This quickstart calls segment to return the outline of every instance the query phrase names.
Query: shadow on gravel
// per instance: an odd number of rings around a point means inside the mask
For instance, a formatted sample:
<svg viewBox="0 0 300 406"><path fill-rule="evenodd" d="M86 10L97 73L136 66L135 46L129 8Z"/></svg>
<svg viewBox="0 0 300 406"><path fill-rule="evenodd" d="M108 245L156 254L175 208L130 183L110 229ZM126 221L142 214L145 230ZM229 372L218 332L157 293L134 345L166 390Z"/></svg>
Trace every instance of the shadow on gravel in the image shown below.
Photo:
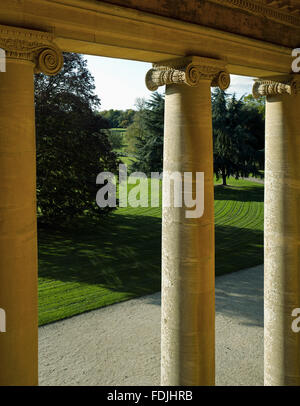
<svg viewBox="0 0 300 406"><path fill-rule="evenodd" d="M263 316L263 264L254 268L234 273L235 274L225 275L216 279L216 311L229 317L241 319L242 324L250 326L254 326L263 327L264 323Z"/></svg>

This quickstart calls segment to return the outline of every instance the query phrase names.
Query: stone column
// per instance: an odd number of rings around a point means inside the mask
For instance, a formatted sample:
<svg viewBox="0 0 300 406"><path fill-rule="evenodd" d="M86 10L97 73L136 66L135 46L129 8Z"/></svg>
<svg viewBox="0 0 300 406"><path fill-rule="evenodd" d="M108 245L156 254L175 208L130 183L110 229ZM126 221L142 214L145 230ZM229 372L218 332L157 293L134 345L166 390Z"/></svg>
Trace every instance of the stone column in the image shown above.
<svg viewBox="0 0 300 406"><path fill-rule="evenodd" d="M158 86L166 84L165 115L164 152L163 214L162 223L162 268L161 381L161 385L215 385L215 319L214 216L213 151L211 104L211 85L218 86L225 90L229 85L230 79L223 62L199 57L189 57L154 65L147 75L146 84L150 90L155 90ZM166 197L166 175L178 171L184 180L183 172L193 172L193 189L195 193L195 180L197 172L204 172L204 210L199 218L186 218L186 207L176 207L172 201L170 207L165 207Z"/></svg>
<svg viewBox="0 0 300 406"><path fill-rule="evenodd" d="M38 381L38 355L37 250L36 207L36 167L35 144L34 87L34 70L54 75L60 70L63 61L61 53L52 42L52 36L44 33L9 27L0 26L0 47L6 51L6 72L0 72L0 307L6 312L6 332L0 332L0 385L36 385Z"/></svg>
<svg viewBox="0 0 300 406"><path fill-rule="evenodd" d="M257 97L266 95L266 127L265 150L265 195L264 248L264 364L265 385L300 385L300 332L293 331L292 324L295 318L292 314L294 308L300 308L300 182L299 178L300 158L300 83L295 74L294 76L274 78L270 80L256 80L252 93Z"/></svg>

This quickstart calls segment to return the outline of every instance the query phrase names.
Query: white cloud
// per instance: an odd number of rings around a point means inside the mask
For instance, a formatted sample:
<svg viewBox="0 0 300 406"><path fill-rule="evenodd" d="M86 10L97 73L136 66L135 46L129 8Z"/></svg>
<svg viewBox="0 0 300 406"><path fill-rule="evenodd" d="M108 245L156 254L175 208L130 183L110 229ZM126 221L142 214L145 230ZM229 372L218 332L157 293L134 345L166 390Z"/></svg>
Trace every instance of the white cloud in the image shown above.
<svg viewBox="0 0 300 406"><path fill-rule="evenodd" d="M239 76L235 75L231 75L231 83L230 87L225 91L230 94L231 94L235 93L238 98L246 94L246 95L252 92L253 78L249 77Z"/></svg>

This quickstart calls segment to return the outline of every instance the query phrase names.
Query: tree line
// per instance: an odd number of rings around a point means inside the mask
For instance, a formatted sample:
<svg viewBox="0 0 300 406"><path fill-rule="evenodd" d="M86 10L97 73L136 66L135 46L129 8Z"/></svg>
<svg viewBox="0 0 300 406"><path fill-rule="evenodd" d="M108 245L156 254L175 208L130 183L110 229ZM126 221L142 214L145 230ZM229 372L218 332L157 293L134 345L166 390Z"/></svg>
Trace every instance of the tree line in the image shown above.
<svg viewBox="0 0 300 406"><path fill-rule="evenodd" d="M148 174L163 171L163 165L164 95L154 91L149 100L137 99L135 109L100 111L101 101L95 94L94 79L88 70L86 60L79 54L65 53L63 70L57 75L49 77L42 74L35 75L36 134L37 156L37 206L39 223L48 225L66 222L77 216L87 216L99 218L99 215L108 213L111 209L97 207L95 199L97 188L95 181L97 174L104 171L116 173L122 158L119 150L123 148L125 154L132 157L131 171L141 171ZM264 102L255 100L252 96L239 98L216 89L212 94L213 137L214 149L214 170L217 177L222 179L225 186L229 176L239 177L256 176L263 167L264 147ZM121 132L110 132L112 128L117 129L126 128L125 138Z"/></svg>
<svg viewBox="0 0 300 406"><path fill-rule="evenodd" d="M214 169L217 179L221 178L225 187L228 177L232 176L236 178L250 176L259 176L264 164L264 101L258 101L250 95L237 98L235 94L231 95L217 88L212 94L213 147ZM134 154L136 160L132 166L133 170L142 171L149 174L153 171L162 171L163 165L163 142L164 120L164 96L155 91L149 101L140 102L132 124L128 127L126 135L130 148L130 152Z"/></svg>
<svg viewBox="0 0 300 406"><path fill-rule="evenodd" d="M131 125L134 119L135 114L135 110L131 109L123 110L111 109L109 110L105 110L101 111L101 116L105 119L106 119L108 123L110 128L126 128Z"/></svg>

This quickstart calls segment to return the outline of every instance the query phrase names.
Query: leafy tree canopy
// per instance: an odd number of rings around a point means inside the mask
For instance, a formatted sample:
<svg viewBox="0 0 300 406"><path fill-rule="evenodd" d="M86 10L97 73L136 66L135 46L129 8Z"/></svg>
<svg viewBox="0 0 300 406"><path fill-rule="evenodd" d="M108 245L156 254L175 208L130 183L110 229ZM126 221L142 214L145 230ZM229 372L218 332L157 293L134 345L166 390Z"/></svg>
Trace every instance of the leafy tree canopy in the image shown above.
<svg viewBox="0 0 300 406"><path fill-rule="evenodd" d="M97 207L95 199L97 190L96 179L97 174L102 171L116 171L118 162L116 156L113 152L106 133L103 129L108 128L109 124L103 117L95 112L100 105L100 100L94 93L94 80L87 68L86 60L79 54L65 53L63 70L57 75L49 77L42 74L35 75L36 134L37 154L37 201L39 217L39 221L48 224L67 221L76 216L85 214L98 215L107 211Z"/></svg>
<svg viewBox="0 0 300 406"><path fill-rule="evenodd" d="M214 146L214 169L217 179L222 177L223 185L226 185L226 181L227 177L232 176L236 178L249 176L250 174L259 176L258 165L257 151L260 145L258 139L261 135L260 130L263 134L263 119L253 106L248 106L243 102L243 98L237 99L235 95L231 97L220 89L216 89L212 95L213 136ZM260 120L259 124L255 123L255 120Z"/></svg>
<svg viewBox="0 0 300 406"><path fill-rule="evenodd" d="M256 99L251 95L243 97L244 107L247 113L245 119L245 125L254 137L254 142L253 146L256 151L256 158L260 169L264 169L264 158L265 136L265 98Z"/></svg>
<svg viewBox="0 0 300 406"><path fill-rule="evenodd" d="M265 97L261 97L257 99L253 97L254 96L250 94L248 95L243 97L243 102L249 107L256 109L263 119L264 121L265 117Z"/></svg>
<svg viewBox="0 0 300 406"><path fill-rule="evenodd" d="M134 119L135 114L135 110L131 109L123 110L117 110L111 109L109 110L105 110L101 112L101 116L107 120L109 124L109 128L126 128L132 124Z"/></svg>
<svg viewBox="0 0 300 406"><path fill-rule="evenodd" d="M135 136L136 143L135 144L137 161L133 165L133 170L137 171L141 171L148 174L152 171L162 172L163 166L163 145L164 123L164 95L157 92L154 92L151 96L150 100L146 101L138 112L138 118L141 122L136 126L137 132Z"/></svg>
<svg viewBox="0 0 300 406"><path fill-rule="evenodd" d="M127 153L132 156L137 156L137 147L138 139L143 139L144 137L146 128L145 121L147 113L146 102L145 98L137 98L135 104L136 111L134 117L132 124L127 128L125 136L125 140L127 145Z"/></svg>
<svg viewBox="0 0 300 406"><path fill-rule="evenodd" d="M259 175L258 169L263 166L264 133L263 104L257 102L249 97L237 99L235 95L231 97L219 89L212 94L213 131L214 147L214 168L217 178L222 177L224 185L228 176L241 177L250 176L248 174ZM148 101L140 100L137 106L137 111L132 125L128 127L126 135L127 144L138 160L133 164L132 169L149 173L153 171L162 171L163 165L163 138L164 116L164 96L155 92Z"/></svg>

